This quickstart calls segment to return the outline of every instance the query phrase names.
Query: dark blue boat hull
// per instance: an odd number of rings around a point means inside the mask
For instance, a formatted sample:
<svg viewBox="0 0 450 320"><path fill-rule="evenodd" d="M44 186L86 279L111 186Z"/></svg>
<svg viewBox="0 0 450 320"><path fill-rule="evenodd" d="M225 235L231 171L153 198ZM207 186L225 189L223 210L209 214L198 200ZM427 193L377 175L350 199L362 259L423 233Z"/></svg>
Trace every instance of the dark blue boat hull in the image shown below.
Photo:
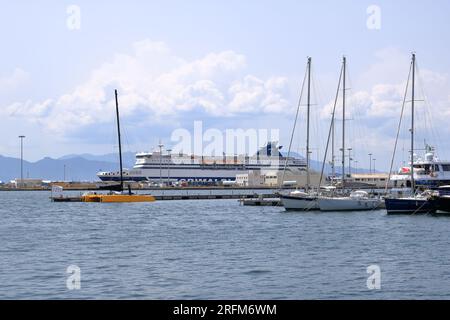
<svg viewBox="0 0 450 320"><path fill-rule="evenodd" d="M392 198L386 198L385 203L386 209L388 214L424 214L435 213L436 209L433 201L430 200L420 199Z"/></svg>
<svg viewBox="0 0 450 320"><path fill-rule="evenodd" d="M440 196L438 197L437 197L433 200L436 210L447 213L450 213L450 196Z"/></svg>

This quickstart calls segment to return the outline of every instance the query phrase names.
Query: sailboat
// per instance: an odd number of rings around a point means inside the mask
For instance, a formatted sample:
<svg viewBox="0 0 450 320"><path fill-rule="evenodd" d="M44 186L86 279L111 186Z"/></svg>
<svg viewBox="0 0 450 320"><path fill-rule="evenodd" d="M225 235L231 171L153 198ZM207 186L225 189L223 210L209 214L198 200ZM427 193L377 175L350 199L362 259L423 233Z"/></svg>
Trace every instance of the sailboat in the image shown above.
<svg viewBox="0 0 450 320"><path fill-rule="evenodd" d="M424 214L436 212L435 201L433 201L433 195L431 192L427 191L417 195L415 191L414 166L414 132L415 126L414 122L415 94L415 82L416 60L415 52L412 55L411 67L410 71L412 74L412 84L411 91L412 95L411 104L411 124L410 137L411 141L410 170L409 169L411 186L411 196L398 198L388 197L385 198L385 203L387 214ZM407 89L409 84L407 83ZM395 155L395 148L394 153Z"/></svg>
<svg viewBox="0 0 450 320"><path fill-rule="evenodd" d="M156 199L151 195L140 194L136 194L132 193L130 185L128 185L128 190L124 192L123 170L122 159L120 125L119 115L118 96L117 89L115 92L116 115L117 123L117 127L119 150L120 179L120 184L112 185L101 187L100 189L106 190L110 190L110 192L106 194L99 194L95 192L94 193L90 192L82 195L81 201L86 202L118 203L131 202L152 202Z"/></svg>
<svg viewBox="0 0 450 320"><path fill-rule="evenodd" d="M311 190L310 185L310 123L311 89L311 57L308 57L307 66L307 123L306 146L306 166L307 180L305 188L305 192L297 190L281 196L281 201L283 205L286 210L296 210L301 211L318 210L319 208L317 200L317 195ZM292 143L292 139L295 129L295 123L294 126L290 144L290 148ZM298 112L297 108L297 115L295 121L297 120ZM283 181L286 167L283 174ZM299 102L299 108L300 106L300 100Z"/></svg>
<svg viewBox="0 0 450 320"><path fill-rule="evenodd" d="M320 195L317 200L320 211L351 211L372 210L378 208L381 203L381 199L370 197L366 191L360 190L352 191L349 196L337 196L336 194L328 195ZM345 120L346 112L345 114L346 98L346 58L344 55L343 60L341 73L342 81L342 90L343 102L342 110L343 114L342 139L342 172L341 183L342 193L344 193L345 183ZM334 119L336 104L335 104L333 112L331 127L334 132ZM340 81L339 80L338 89L339 90Z"/></svg>

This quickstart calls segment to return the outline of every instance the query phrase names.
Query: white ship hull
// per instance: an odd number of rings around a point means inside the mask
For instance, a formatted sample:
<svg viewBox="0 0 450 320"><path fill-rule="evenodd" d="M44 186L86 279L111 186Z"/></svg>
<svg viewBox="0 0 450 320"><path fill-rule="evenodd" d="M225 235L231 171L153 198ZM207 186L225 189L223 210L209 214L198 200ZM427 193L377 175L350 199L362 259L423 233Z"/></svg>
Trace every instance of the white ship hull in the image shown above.
<svg viewBox="0 0 450 320"><path fill-rule="evenodd" d="M283 205L286 210L291 211L303 211L318 210L319 208L317 197L312 196L308 197L290 196L282 196L281 199Z"/></svg>
<svg viewBox="0 0 450 320"><path fill-rule="evenodd" d="M182 169L175 168L169 169L165 168L161 169L141 169L137 170L135 169L124 172L124 180L129 181L153 181L162 179L164 181L214 181L235 180L236 174L243 173L245 171L234 169L229 170L199 169ZM99 175L99 178L103 181L115 181L119 179L119 173L110 173L108 174Z"/></svg>
<svg viewBox="0 0 450 320"><path fill-rule="evenodd" d="M321 211L356 211L371 210L375 209L380 208L382 203L380 199L360 199L349 197L318 197L318 204Z"/></svg>

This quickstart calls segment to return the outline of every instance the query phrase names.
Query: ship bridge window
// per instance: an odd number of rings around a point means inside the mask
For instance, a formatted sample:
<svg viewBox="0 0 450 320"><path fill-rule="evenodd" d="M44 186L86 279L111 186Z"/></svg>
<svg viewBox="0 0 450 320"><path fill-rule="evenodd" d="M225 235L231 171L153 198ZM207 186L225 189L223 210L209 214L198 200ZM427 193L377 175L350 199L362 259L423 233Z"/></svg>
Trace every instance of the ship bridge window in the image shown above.
<svg viewBox="0 0 450 320"><path fill-rule="evenodd" d="M416 169L423 170L422 173L425 174L430 174L432 172L437 172L439 171L439 167L438 165L434 165L427 164L423 165L415 165L414 168Z"/></svg>
<svg viewBox="0 0 450 320"><path fill-rule="evenodd" d="M443 171L450 171L450 164L444 164L446 165L442 165Z"/></svg>

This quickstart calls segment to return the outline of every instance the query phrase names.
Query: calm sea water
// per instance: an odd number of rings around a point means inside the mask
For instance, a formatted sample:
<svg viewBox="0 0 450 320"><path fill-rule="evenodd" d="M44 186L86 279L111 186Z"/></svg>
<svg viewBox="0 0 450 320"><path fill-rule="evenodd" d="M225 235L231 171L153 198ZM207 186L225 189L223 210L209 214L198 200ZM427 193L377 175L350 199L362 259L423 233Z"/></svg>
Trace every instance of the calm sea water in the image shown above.
<svg viewBox="0 0 450 320"><path fill-rule="evenodd" d="M241 207L236 200L190 201L172 201L141 204L50 203L48 192L0 192L0 299L102 299L310 299L450 298L450 218L425 216L399 217L386 216L384 211L352 213L287 213L280 207ZM381 267L381 290L369 290L366 284L367 278L366 267L375 264ZM78 265L81 270L81 290L68 290L66 286L67 275L66 270L69 265Z"/></svg>

